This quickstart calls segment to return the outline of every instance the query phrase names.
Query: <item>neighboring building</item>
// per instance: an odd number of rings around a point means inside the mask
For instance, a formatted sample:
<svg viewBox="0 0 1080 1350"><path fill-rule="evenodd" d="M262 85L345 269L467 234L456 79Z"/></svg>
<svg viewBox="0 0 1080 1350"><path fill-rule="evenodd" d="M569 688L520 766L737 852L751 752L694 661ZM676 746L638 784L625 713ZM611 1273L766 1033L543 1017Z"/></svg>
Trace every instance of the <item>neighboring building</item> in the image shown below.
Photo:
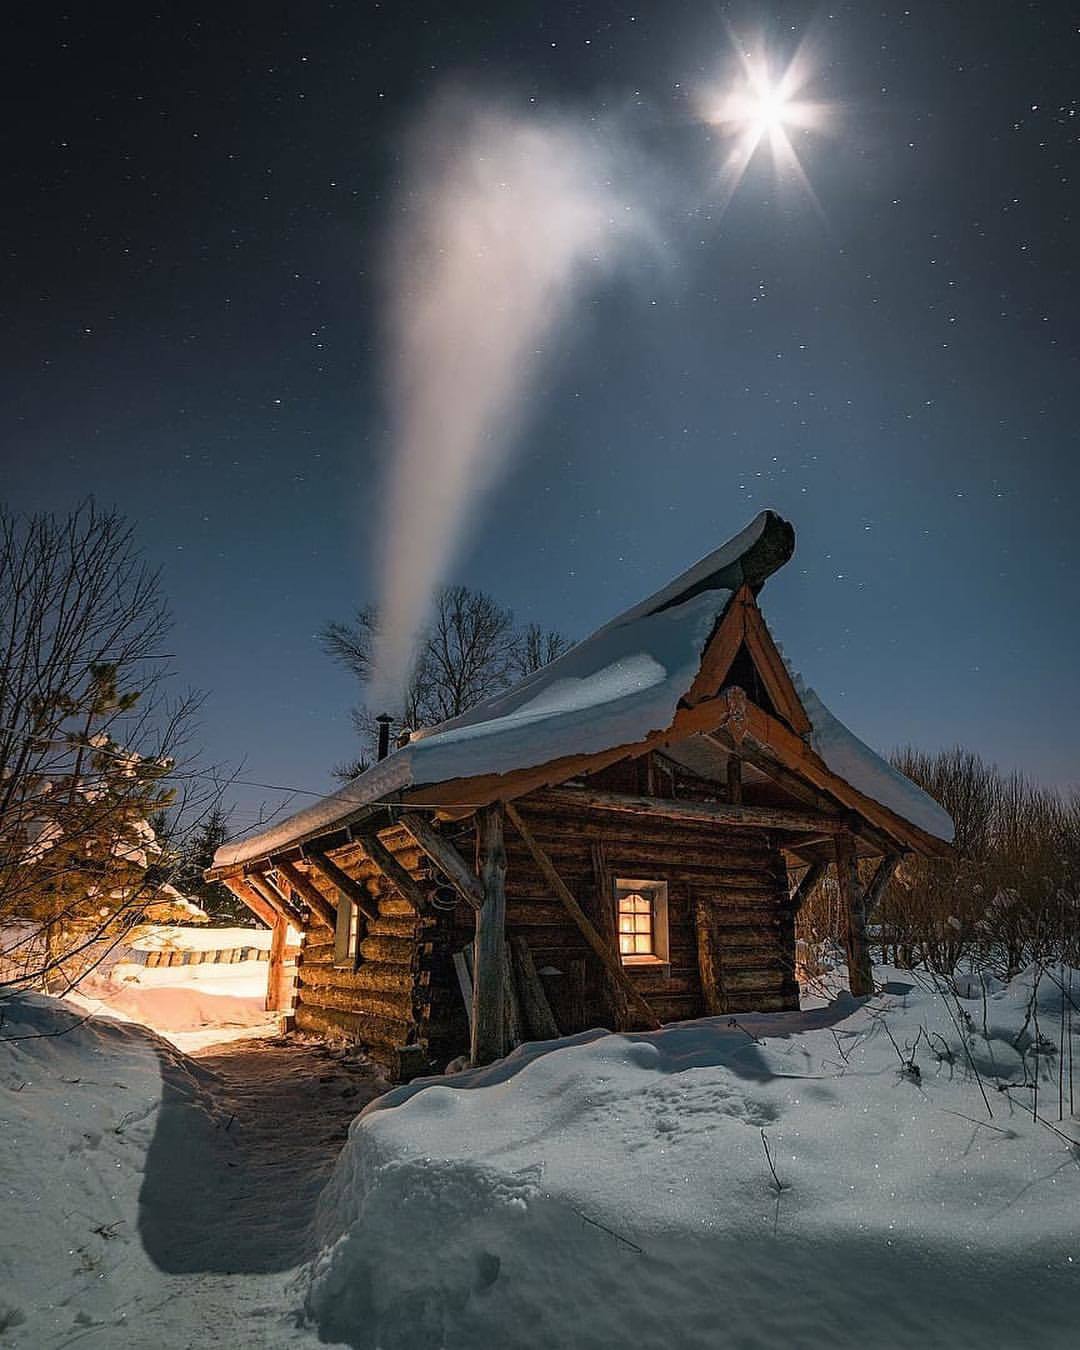
<svg viewBox="0 0 1080 1350"><path fill-rule="evenodd" d="M396 1078L438 1069L461 1053L485 1063L518 1042L604 1025L622 1030L724 1012L796 1008L795 913L827 866L834 865L849 924L849 964L853 993L872 991L865 917L903 854L948 855L953 825L942 808L845 729L788 670L755 601L764 582L794 551L794 529L767 511L723 547L516 687L439 726L425 729L339 791L264 832L219 849L208 877L221 879L282 936L289 921L305 931L294 1008L298 1030L363 1042ZM859 883L858 858L881 859L868 884ZM284 1007L292 992L278 986L271 1000Z"/></svg>

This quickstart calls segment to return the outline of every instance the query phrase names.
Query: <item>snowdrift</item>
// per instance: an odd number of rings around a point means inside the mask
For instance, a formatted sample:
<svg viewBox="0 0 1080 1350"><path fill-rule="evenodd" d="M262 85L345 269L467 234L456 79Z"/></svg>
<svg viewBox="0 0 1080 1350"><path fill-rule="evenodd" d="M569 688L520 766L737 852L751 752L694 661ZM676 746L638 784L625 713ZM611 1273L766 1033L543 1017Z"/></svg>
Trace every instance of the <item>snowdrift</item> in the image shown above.
<svg viewBox="0 0 1080 1350"><path fill-rule="evenodd" d="M395 1089L355 1120L319 1217L325 1248L313 1271L306 1307L325 1340L384 1350L490 1345L602 1347L861 1347L870 1342L950 1347L1075 1346L1080 1302L1080 1159L1065 1138L1031 1117L1037 1082L1040 1114L1066 1135L1080 1138L1080 1120L1058 1117L1058 1060L1073 1034L1058 982L1028 974L1002 990L969 981L966 999L947 997L930 980L887 971L890 992L862 1006L843 999L809 1013L704 1020L638 1036L598 1033L521 1049L491 1068Z"/></svg>

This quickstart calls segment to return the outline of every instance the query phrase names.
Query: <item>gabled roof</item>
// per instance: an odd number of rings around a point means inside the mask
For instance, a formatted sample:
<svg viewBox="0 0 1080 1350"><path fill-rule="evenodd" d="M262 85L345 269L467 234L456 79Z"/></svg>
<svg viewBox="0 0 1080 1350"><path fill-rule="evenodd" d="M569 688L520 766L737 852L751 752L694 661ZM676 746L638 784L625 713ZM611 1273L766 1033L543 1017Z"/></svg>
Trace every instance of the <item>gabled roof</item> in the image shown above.
<svg viewBox="0 0 1080 1350"><path fill-rule="evenodd" d="M548 666L460 716L426 730L341 789L273 827L218 849L214 867L227 867L265 857L361 819L374 804L390 799L437 805L476 806L502 795L511 797L542 783L555 783L654 742L709 729L709 702L726 670L722 648L734 620L722 621L737 593L747 598L738 636L753 651L780 712L787 703L793 745L818 763L827 790L850 785L856 792L844 803L859 811L868 797L886 813L936 841L952 839L952 822L938 804L891 767L836 720L812 692L801 688L773 645L753 599L769 575L790 558L794 547L794 529L774 512L760 513L744 530L645 601L624 612Z"/></svg>

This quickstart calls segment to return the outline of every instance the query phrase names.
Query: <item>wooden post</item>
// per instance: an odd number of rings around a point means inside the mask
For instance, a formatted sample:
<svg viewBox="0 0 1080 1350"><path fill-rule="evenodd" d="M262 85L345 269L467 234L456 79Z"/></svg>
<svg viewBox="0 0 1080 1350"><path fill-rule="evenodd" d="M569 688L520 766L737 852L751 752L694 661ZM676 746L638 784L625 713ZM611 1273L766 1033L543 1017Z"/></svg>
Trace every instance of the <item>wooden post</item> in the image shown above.
<svg viewBox="0 0 1080 1350"><path fill-rule="evenodd" d="M509 950L504 943L505 1040L508 1051L519 1045L527 1038L523 1027L520 1003Z"/></svg>
<svg viewBox="0 0 1080 1350"><path fill-rule="evenodd" d="M791 893L790 898L791 907L795 913L799 912L827 870L827 863L820 861L813 861L808 867L800 881Z"/></svg>
<svg viewBox="0 0 1080 1350"><path fill-rule="evenodd" d="M699 973L705 1005L709 1015L716 1016L727 1011L727 1000L723 989L722 970L722 956L713 902L698 894L694 903L694 911Z"/></svg>
<svg viewBox="0 0 1080 1350"><path fill-rule="evenodd" d="M474 954L474 976L470 1058L473 1065L487 1064L506 1054L505 974L506 970L505 905L506 859L503 830L504 811L501 802L480 809L477 815L478 843L478 870L483 887L484 902L476 917L476 934Z"/></svg>
<svg viewBox="0 0 1080 1350"><path fill-rule="evenodd" d="M517 975L517 980L524 1017L528 1030L534 1039L542 1040L557 1039L560 1033L538 974L527 940L518 934L509 938Z"/></svg>
<svg viewBox="0 0 1080 1350"><path fill-rule="evenodd" d="M728 802L732 805L740 805L743 799L742 776L742 763L739 757L733 754L727 760L727 774Z"/></svg>
<svg viewBox="0 0 1080 1350"><path fill-rule="evenodd" d="M858 876L855 842L850 832L836 835L835 844L836 870L840 900L846 916L846 943L850 993L856 997L871 996L874 992L871 956L866 935L866 917L864 899Z"/></svg>
<svg viewBox="0 0 1080 1350"><path fill-rule="evenodd" d="M612 951L618 953L619 947L616 915L614 878L607 864L606 853L602 842L598 841L591 845L592 863L597 895L597 932ZM605 974L612 1027L617 1032L629 1029L631 1025L628 996L624 984L613 977L610 970L605 965Z"/></svg>
<svg viewBox="0 0 1080 1350"><path fill-rule="evenodd" d="M272 931L267 976L267 986L266 1007L268 1011L288 1011L291 1005L291 992L289 988L285 966L288 924L284 916L279 915L275 919Z"/></svg>
<svg viewBox="0 0 1080 1350"><path fill-rule="evenodd" d="M648 1003L633 985L622 966L618 951L607 946L564 882L548 856L534 838L514 806L508 804L505 808L506 814L518 833L543 876L574 920L586 941L613 979L621 983L632 1006L636 1008L650 1029L660 1029L661 1024Z"/></svg>

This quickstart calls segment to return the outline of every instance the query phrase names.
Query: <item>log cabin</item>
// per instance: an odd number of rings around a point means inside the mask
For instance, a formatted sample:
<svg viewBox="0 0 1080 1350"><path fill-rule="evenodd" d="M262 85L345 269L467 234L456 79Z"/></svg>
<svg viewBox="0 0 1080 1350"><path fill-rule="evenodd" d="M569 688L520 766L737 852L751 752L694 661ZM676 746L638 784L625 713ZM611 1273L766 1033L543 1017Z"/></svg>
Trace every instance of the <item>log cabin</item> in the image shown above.
<svg viewBox="0 0 1080 1350"><path fill-rule="evenodd" d="M830 868L846 918L849 985L857 997L874 992L866 920L901 858L948 856L953 824L940 806L855 737L793 673L772 638L758 601L764 583L794 553L794 529L774 512L762 512L747 528L674 581L520 683L451 721L419 731L389 754L384 721L380 759L348 785L280 823L219 849L207 877L221 880L273 929L267 1006L290 1011L297 1031L362 1044L395 1081L442 1070L449 1061L491 1062L519 1043L605 1026L618 1032L711 1015L798 1008L794 918L804 898ZM295 989L283 981L284 943L290 923L303 934Z"/></svg>

